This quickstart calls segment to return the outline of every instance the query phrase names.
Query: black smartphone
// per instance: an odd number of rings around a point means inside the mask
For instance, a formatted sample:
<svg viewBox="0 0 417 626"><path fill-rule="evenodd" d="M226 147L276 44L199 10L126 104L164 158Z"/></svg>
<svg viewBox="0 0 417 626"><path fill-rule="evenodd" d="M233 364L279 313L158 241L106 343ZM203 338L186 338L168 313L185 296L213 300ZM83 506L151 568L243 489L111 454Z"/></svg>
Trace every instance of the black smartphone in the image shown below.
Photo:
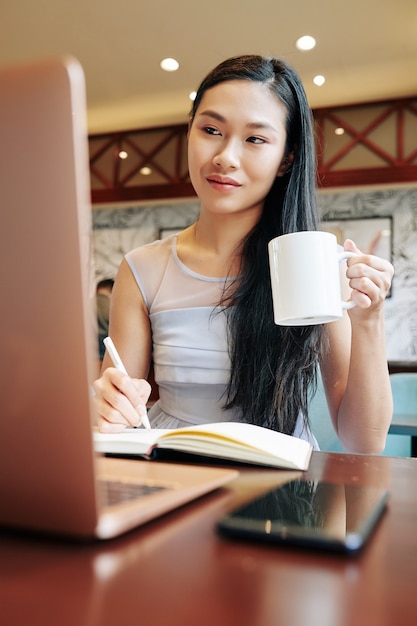
<svg viewBox="0 0 417 626"><path fill-rule="evenodd" d="M367 486L357 486L319 481L310 481L301 479L288 482L260 496L226 515L217 522L217 530L222 536L256 540L279 544L285 544L343 552L352 554L360 551L367 541L386 507L389 495L386 490Z"/></svg>

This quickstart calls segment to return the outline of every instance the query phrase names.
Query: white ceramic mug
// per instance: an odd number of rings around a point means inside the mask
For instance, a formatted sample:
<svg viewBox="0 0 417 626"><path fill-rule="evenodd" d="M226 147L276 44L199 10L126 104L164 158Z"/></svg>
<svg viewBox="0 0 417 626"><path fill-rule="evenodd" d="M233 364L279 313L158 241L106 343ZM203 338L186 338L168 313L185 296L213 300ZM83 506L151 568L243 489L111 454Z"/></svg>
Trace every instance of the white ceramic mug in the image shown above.
<svg viewBox="0 0 417 626"><path fill-rule="evenodd" d="M326 323L340 319L344 309L349 309L356 305L352 301L343 301L341 295L340 273L339 264L344 260L357 255L351 252L339 252L335 235L331 233L319 231L302 231L276 237L268 243L271 281L274 309L274 320L277 325L292 326L302 326Z"/></svg>

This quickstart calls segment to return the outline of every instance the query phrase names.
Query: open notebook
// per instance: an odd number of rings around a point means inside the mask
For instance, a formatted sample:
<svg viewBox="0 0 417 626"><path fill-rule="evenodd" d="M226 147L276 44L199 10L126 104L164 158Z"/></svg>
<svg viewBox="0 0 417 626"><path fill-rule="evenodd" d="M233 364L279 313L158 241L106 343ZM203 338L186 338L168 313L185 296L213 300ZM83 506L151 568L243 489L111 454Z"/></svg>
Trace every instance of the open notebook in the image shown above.
<svg viewBox="0 0 417 626"><path fill-rule="evenodd" d="M91 219L84 75L78 62L70 58L60 58L21 67L0 70L0 198L2 221L0 232L1 299L0 316L0 338L2 366L0 381L1 414L0 423L0 524L74 536L108 538L124 532L218 487L236 476L235 470L146 463L138 461L96 458L92 441L93 410L91 404L90 387L97 361L94 299L95 287L91 278Z"/></svg>
<svg viewBox="0 0 417 626"><path fill-rule="evenodd" d="M116 434L94 433L95 449L100 452L116 456L142 456L149 459L157 458L177 458L180 453L185 460L190 455L196 459L204 459L228 461L287 469L307 470L313 448L308 441L249 423L226 422L197 425L174 429L160 429L146 430L142 428L126 430Z"/></svg>

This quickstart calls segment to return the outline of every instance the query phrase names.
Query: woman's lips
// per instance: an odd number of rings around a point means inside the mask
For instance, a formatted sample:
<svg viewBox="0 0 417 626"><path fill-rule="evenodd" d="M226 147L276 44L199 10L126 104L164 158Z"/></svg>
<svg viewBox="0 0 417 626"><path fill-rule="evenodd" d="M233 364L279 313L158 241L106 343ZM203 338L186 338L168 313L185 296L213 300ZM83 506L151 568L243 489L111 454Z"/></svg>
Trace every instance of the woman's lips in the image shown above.
<svg viewBox="0 0 417 626"><path fill-rule="evenodd" d="M231 178L227 177L223 177L216 175L206 177L207 182L215 189L224 190L236 188L241 186L241 184L235 180Z"/></svg>

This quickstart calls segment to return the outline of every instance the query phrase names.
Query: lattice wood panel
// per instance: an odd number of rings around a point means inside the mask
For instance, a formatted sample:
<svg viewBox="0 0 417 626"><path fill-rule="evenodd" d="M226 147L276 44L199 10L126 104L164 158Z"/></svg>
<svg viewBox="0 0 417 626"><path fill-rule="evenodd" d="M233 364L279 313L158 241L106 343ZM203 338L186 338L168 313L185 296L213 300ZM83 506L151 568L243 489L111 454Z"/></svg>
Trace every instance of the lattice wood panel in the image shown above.
<svg viewBox="0 0 417 626"><path fill-rule="evenodd" d="M366 105L320 109L314 111L318 151L318 180L320 186L339 186L378 183L417 182L417 98L387 102L371 103Z"/></svg>
<svg viewBox="0 0 417 626"><path fill-rule="evenodd" d="M318 156L318 186L329 187L406 182L417 182L417 97L392 101L318 109L313 111L315 122ZM195 195L189 180L187 165L187 124L134 130L89 136L91 186L93 203L106 203L187 197Z"/></svg>

